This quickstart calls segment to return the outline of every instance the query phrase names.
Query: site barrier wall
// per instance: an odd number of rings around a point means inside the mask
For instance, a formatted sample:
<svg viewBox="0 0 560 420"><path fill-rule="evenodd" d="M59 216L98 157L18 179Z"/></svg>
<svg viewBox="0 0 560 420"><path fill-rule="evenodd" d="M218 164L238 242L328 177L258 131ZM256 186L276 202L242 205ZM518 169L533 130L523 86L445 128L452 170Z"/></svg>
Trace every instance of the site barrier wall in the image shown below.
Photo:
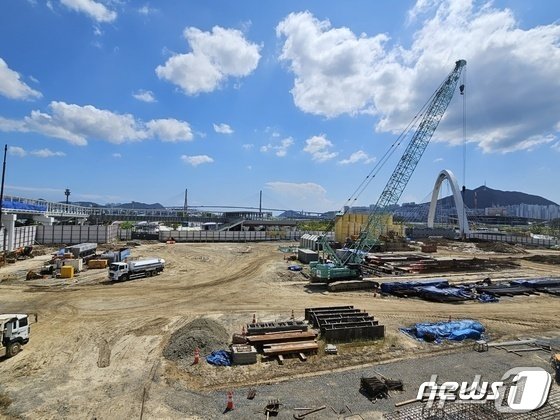
<svg viewBox="0 0 560 420"><path fill-rule="evenodd" d="M178 242L247 242L270 241L298 241L303 234L310 233L318 233L316 232L294 231L177 231L164 231L159 233L159 241L166 241L172 238ZM326 235L332 239L334 234L330 232ZM320 232L324 235L326 233Z"/></svg>
<svg viewBox="0 0 560 420"><path fill-rule="evenodd" d="M118 234L118 239L124 241L128 241L132 240L132 229L119 229Z"/></svg>
<svg viewBox="0 0 560 420"><path fill-rule="evenodd" d="M504 242L514 244L519 244L537 246L549 247L557 245L560 245L560 239L539 239L531 237L526 236L512 235L504 235L488 233L472 233L467 236L471 239L478 239L487 241Z"/></svg>
<svg viewBox="0 0 560 420"><path fill-rule="evenodd" d="M33 245L35 242L36 234L36 230L37 226L24 226L20 227L14 227L14 232L13 245L11 249L8 243L8 237L7 232L5 233L4 229L0 229L0 250L4 250L16 249L22 247Z"/></svg>
<svg viewBox="0 0 560 420"><path fill-rule="evenodd" d="M36 237L36 230L37 226L22 226L14 228L14 248L19 248L21 247L33 245L35 241Z"/></svg>
<svg viewBox="0 0 560 420"><path fill-rule="evenodd" d="M119 229L117 225L41 225L37 227L36 241L41 244L74 244L86 242L105 243L112 242L118 237Z"/></svg>

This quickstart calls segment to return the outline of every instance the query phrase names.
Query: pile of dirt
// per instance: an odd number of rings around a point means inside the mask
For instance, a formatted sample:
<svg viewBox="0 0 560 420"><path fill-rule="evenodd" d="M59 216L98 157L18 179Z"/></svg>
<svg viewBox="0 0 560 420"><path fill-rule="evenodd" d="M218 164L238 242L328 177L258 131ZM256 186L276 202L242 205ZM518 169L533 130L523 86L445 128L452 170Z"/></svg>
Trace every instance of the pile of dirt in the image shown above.
<svg viewBox="0 0 560 420"><path fill-rule="evenodd" d="M196 348L198 348L201 356L208 355L213 351L223 349L227 347L229 336L226 330L222 325L215 321L207 318L198 318L178 329L173 333L162 354L168 359L174 361L191 360L194 354Z"/></svg>
<svg viewBox="0 0 560 420"><path fill-rule="evenodd" d="M549 264L559 265L560 263L560 255L534 255L525 259L534 262Z"/></svg>
<svg viewBox="0 0 560 420"><path fill-rule="evenodd" d="M491 252L509 254L526 254L527 251L521 247L516 245L512 245L504 242L478 242L476 244L477 248L486 252Z"/></svg>

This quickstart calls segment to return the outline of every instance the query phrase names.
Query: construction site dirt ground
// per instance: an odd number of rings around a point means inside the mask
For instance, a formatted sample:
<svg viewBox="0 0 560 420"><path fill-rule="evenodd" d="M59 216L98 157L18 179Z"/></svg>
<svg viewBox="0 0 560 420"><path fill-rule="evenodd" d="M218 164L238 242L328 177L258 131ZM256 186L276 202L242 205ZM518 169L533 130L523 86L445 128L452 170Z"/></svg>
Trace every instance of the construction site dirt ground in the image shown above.
<svg viewBox="0 0 560 420"><path fill-rule="evenodd" d="M52 279L25 281L25 275L29 269L37 270L49 256L40 256L3 267L0 271L0 313L36 313L39 321L31 325L30 341L15 358L0 360L0 416L19 418L215 418L263 418L264 399L256 398L253 406L245 399L246 410L221 415L225 405L225 390L233 389L237 399L250 387L266 389L266 396L273 399L276 384L290 383L298 395L297 404L315 406L321 401L311 386L297 386L312 377L323 375L340 392L331 394L324 403L336 407L354 399L359 386L350 387L333 372L352 371L353 375L389 361L415 360L429 366L437 355L456 355L459 366L468 347L460 344L433 345L416 341L399 332L399 328L416 322L466 318L476 319L485 325L489 340L554 335L557 331L560 298L544 294L500 299L499 303L477 303L449 304L376 296L372 292L311 293L304 286L308 281L299 273L288 271L284 255L278 249L279 243L256 243L174 244L150 243L132 249L133 257L160 257L166 259L166 269L160 276L116 283L107 282L107 270L89 270L70 280ZM386 326L386 338L382 341L340 345L337 356L313 355L305 362L289 358L282 367L274 361L247 366L215 367L202 363L193 366L169 361L161 355L173 332L198 317L206 317L223 325L230 334L238 331L256 315L259 321L289 319L293 310L297 320L302 318L305 307L351 305L367 311ZM512 253L481 250L474 244L452 243L440 247L436 256L503 258L519 259L520 268L497 272L441 273L416 277L446 277L453 281L560 276L560 265L525 260L532 255L559 255L557 251L511 249ZM427 381L411 368L407 377L398 378L409 384ZM339 394L341 401L332 401ZM472 366L473 375L479 372ZM243 417L254 412L254 417Z"/></svg>

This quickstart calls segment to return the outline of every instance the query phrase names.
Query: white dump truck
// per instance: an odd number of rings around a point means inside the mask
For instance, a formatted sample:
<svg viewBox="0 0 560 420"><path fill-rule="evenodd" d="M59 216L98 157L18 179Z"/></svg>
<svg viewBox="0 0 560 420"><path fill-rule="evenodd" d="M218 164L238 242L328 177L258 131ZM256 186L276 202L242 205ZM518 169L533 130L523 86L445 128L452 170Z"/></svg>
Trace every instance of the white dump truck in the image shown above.
<svg viewBox="0 0 560 420"><path fill-rule="evenodd" d="M29 324L28 315L24 314L0 314L0 357L12 357L16 355L29 340L30 329Z"/></svg>
<svg viewBox="0 0 560 420"><path fill-rule="evenodd" d="M114 281L128 280L130 279L142 277L149 277L158 274L164 270L165 259L154 258L150 259L135 260L127 262L116 262L109 265L109 280Z"/></svg>

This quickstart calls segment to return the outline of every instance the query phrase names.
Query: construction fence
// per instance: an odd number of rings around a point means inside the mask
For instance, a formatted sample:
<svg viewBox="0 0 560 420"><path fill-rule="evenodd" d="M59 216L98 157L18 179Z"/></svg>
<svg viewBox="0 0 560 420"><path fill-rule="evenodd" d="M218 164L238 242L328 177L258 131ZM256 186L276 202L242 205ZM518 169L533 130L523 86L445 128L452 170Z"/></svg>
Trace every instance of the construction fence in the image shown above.
<svg viewBox="0 0 560 420"><path fill-rule="evenodd" d="M166 241L172 238L178 242L247 242L270 241L299 241L300 237L307 233L313 233L317 234L319 232L293 231L163 231L159 233L159 241ZM326 235L332 239L334 233L330 232ZM325 232L320 232L320 234L325 234Z"/></svg>
<svg viewBox="0 0 560 420"><path fill-rule="evenodd" d="M0 249L4 250L10 250L32 245L34 244L36 236L36 230L37 226L23 226L21 227L15 227L14 230L13 247L9 247L8 240L7 231L4 229L0 229Z"/></svg>
<svg viewBox="0 0 560 420"><path fill-rule="evenodd" d="M38 225L36 233L36 242L40 244L74 244L86 242L101 243L108 243L117 239L120 228L116 225Z"/></svg>
<svg viewBox="0 0 560 420"><path fill-rule="evenodd" d="M504 242L512 244L518 244L536 246L549 247L553 246L560 245L560 239L539 239L531 237L526 236L514 235L505 235L489 233L470 233L468 236L469 239L478 239L486 241L500 242Z"/></svg>

